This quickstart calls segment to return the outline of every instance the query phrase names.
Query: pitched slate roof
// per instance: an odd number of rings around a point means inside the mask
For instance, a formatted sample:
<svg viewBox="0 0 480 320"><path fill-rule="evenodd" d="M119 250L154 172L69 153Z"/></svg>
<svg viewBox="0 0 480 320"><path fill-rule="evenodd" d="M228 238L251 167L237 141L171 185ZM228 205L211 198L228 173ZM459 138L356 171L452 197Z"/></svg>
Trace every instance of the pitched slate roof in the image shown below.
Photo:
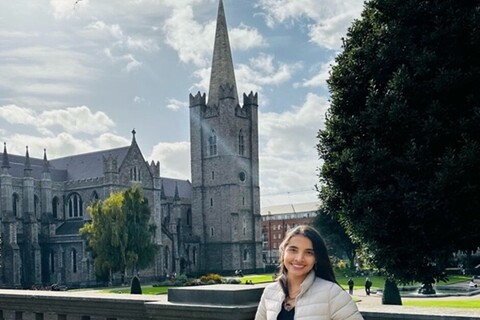
<svg viewBox="0 0 480 320"><path fill-rule="evenodd" d="M130 147L129 146L113 149L105 150L66 157L50 160L50 164L51 168L66 170L67 172L67 180L75 180L99 177L103 176L103 157L111 156L117 159L118 166L120 166L124 159Z"/></svg>
<svg viewBox="0 0 480 320"><path fill-rule="evenodd" d="M9 173L14 177L24 177L24 172L26 157L17 155L8 154L9 166L10 166ZM44 160L30 157L30 167L32 171L32 176L36 179L41 179L42 177L43 168ZM51 177L53 181L65 181L67 178L67 174L66 170L54 168L50 167L50 171Z"/></svg>
<svg viewBox="0 0 480 320"><path fill-rule="evenodd" d="M191 198L191 192L192 190L190 181L186 180L182 180L169 178L161 177L162 184L164 189L164 193L166 197L174 197L175 195L175 187L178 186L178 191L180 199L181 198Z"/></svg>
<svg viewBox="0 0 480 320"><path fill-rule="evenodd" d="M85 221L81 220L67 220L61 225L56 229L56 235L77 235L79 234L79 230L85 223Z"/></svg>

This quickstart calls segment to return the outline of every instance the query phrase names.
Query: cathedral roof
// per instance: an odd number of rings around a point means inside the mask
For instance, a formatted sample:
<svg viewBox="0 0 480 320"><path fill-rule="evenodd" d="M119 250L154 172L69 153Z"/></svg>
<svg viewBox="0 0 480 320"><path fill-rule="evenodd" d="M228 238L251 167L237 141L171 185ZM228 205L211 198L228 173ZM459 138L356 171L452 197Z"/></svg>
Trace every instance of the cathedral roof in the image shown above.
<svg viewBox="0 0 480 320"><path fill-rule="evenodd" d="M16 155L12 154L8 154L9 164L10 168L9 170L10 174L14 177L23 177L24 173L26 158L25 156ZM42 179L42 173L44 170L44 159L29 158L30 164L30 168L32 171L32 176L36 179ZM67 178L67 174L66 170L60 169L50 168L51 174L51 179L54 181L65 181Z"/></svg>
<svg viewBox="0 0 480 320"><path fill-rule="evenodd" d="M51 168L62 169L67 171L67 180L77 180L98 177L100 177L104 175L103 157L107 157L111 155L113 158L117 158L117 163L120 164L122 163L130 147L130 146L124 147L76 155L55 159L49 161Z"/></svg>
<svg viewBox="0 0 480 320"><path fill-rule="evenodd" d="M78 235L79 233L79 229L84 226L85 222L86 221L80 220L66 220L65 222L56 229L56 234L59 235Z"/></svg>
<svg viewBox="0 0 480 320"><path fill-rule="evenodd" d="M173 198L175 196L176 188L178 189L178 196L181 198L191 198L191 192L192 190L190 181L186 180L183 180L168 178L161 177L164 192L166 197L171 197Z"/></svg>
<svg viewBox="0 0 480 320"><path fill-rule="evenodd" d="M230 46L227 26L223 4L223 0L220 0L218 9L216 29L211 73L207 104L211 106L220 104L219 103L221 92L220 86L223 86L225 90L227 85L233 90L232 95L238 104L238 97L235 77L232 56Z"/></svg>

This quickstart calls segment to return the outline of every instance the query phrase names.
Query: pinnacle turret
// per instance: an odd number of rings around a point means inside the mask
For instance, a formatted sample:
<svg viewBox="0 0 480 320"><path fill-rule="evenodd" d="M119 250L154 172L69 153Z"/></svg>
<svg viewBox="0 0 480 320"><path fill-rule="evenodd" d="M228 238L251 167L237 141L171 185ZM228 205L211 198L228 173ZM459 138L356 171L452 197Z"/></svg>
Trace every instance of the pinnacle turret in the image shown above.
<svg viewBox="0 0 480 320"><path fill-rule="evenodd" d="M211 73L207 104L210 106L218 105L221 98L233 98L238 104L238 97L235 77L232 57L230 47L226 19L222 0L220 0L219 3L217 18L216 30Z"/></svg>
<svg viewBox="0 0 480 320"><path fill-rule="evenodd" d="M2 168L10 168L8 156L6 145L6 142L4 142L4 149L2 159Z"/></svg>

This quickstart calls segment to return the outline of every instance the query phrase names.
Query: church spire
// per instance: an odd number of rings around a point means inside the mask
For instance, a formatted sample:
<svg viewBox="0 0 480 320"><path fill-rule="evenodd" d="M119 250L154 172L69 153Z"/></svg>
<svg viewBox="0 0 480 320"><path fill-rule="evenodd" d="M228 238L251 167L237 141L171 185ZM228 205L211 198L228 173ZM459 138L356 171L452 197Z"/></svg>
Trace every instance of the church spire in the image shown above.
<svg viewBox="0 0 480 320"><path fill-rule="evenodd" d="M210 81L207 104L211 106L218 105L220 98L226 97L233 98L238 104L238 97L235 78L233 63L230 47L226 19L222 0L219 0L215 38ZM221 92L223 88L224 93Z"/></svg>
<svg viewBox="0 0 480 320"><path fill-rule="evenodd" d="M10 168L8 156L6 145L6 142L4 142L4 148L2 160L2 168Z"/></svg>

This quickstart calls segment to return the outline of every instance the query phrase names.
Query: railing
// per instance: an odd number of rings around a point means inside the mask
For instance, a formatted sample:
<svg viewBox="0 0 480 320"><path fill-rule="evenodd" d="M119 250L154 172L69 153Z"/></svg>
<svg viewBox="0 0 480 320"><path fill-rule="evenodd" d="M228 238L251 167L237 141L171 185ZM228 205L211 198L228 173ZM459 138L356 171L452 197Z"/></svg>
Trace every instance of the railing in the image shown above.
<svg viewBox="0 0 480 320"><path fill-rule="evenodd" d="M226 290L225 299L218 299L219 291L212 286L212 290L204 289L204 295L212 295L212 298L218 300L213 304L204 301L204 296L196 294L198 299L202 299L202 302L177 302L182 300L168 301L167 295L143 295L109 294L87 291L70 291L64 292L21 290L0 290L0 320L143 320L147 319L156 320L210 319L249 320L253 320L257 306L257 302L251 303L253 297L258 298L258 286L230 285ZM365 320L383 320L392 319L415 320L453 320L480 319L480 314L476 316L459 316L412 314L401 314L393 312L362 311ZM252 294L251 298L245 299L247 290L251 290ZM179 294L172 292L171 297ZM239 292L239 300L235 295Z"/></svg>

